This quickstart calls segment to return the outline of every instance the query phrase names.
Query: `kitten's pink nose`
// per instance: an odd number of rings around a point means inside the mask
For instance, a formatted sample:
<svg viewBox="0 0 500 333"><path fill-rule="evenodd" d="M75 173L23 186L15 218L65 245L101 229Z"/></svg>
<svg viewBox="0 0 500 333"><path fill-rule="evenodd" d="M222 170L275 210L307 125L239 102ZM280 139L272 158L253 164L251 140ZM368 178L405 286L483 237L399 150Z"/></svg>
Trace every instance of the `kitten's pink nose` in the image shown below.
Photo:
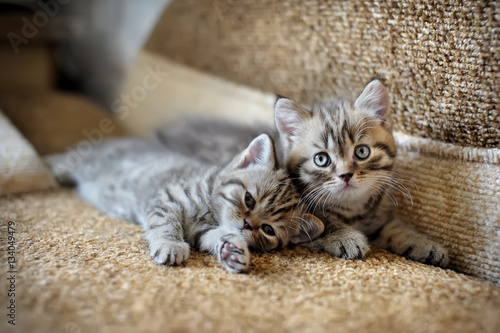
<svg viewBox="0 0 500 333"><path fill-rule="evenodd" d="M244 224L243 229L252 230L252 226L251 225L246 218L245 220L244 218Z"/></svg>
<svg viewBox="0 0 500 333"><path fill-rule="evenodd" d="M344 180L345 183L348 183L352 177L353 175L353 173L344 173L346 174L342 174L338 176L343 180Z"/></svg>

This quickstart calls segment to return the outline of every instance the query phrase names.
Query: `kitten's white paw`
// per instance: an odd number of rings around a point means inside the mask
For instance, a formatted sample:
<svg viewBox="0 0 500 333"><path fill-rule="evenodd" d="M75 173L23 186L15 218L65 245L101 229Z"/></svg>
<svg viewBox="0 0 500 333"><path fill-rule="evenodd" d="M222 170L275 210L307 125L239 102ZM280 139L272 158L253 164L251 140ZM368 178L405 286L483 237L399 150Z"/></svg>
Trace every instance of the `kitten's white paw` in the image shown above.
<svg viewBox="0 0 500 333"><path fill-rule="evenodd" d="M158 264L163 264L171 266L171 265L180 264L185 261L189 257L190 251L190 247L188 243L179 241L172 241L162 239L164 240L158 240L150 243L150 254Z"/></svg>
<svg viewBox="0 0 500 333"><path fill-rule="evenodd" d="M222 239L223 243L219 255L219 260L224 267L231 273L240 273L244 272L248 270L250 266L250 255L248 247L246 243L241 237L234 236L230 238L225 237Z"/></svg>
<svg viewBox="0 0 500 333"><path fill-rule="evenodd" d="M430 265L442 267L446 267L449 263L448 250L440 244L424 236L420 237L405 243L405 247L399 255L418 262Z"/></svg>
<svg viewBox="0 0 500 333"><path fill-rule="evenodd" d="M354 229L347 228L339 230L329 235L325 235L321 241L322 243L322 250L336 257L348 260L363 259L370 249L366 236L362 233Z"/></svg>

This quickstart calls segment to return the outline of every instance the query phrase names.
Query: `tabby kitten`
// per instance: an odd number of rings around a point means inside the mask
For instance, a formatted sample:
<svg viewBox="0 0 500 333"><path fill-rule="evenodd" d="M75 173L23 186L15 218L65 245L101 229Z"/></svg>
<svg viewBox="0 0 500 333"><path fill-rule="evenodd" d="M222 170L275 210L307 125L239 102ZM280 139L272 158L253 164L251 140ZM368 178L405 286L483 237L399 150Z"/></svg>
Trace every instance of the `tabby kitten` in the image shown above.
<svg viewBox="0 0 500 333"><path fill-rule="evenodd" d="M66 155L55 155L46 159L54 172L63 183L74 182L77 186L80 197L112 217L138 223L143 227L151 255L157 263L169 265L180 264L188 258L191 246L214 255L227 270L233 273L243 272L249 270L250 258L249 249L268 251L281 248L288 244L305 242L320 235L324 229L323 223L311 214L300 214L298 193L284 171L276 170L273 143L267 135L263 134L252 141L246 149L235 157L224 167L213 166L182 154L169 151L157 144L137 139L121 139L107 142L96 148L75 167L68 166Z"/></svg>
<svg viewBox="0 0 500 333"><path fill-rule="evenodd" d="M445 267L449 261L447 251L443 246L413 228L411 224L403 221L394 215L395 200L393 189L410 195L392 170L396 155L396 144L391 132L389 100L385 87L378 79L368 84L354 103L343 101L334 101L319 103L308 109L286 98L279 98L275 106L275 120L282 153L278 155L281 166L287 170L306 202L308 211L321 218L325 224L325 231L322 236L303 246L327 252L340 258L351 259L363 258L369 249L369 241L376 246L420 262ZM159 136L166 145L176 139L160 131ZM197 131L197 140L209 141L214 140L203 136L203 131ZM224 137L229 135L220 128L217 135ZM190 125L189 121L183 125L186 130ZM239 142L240 138L234 137L232 142ZM195 135L191 134L191 142L195 141ZM225 152L219 152L226 159Z"/></svg>

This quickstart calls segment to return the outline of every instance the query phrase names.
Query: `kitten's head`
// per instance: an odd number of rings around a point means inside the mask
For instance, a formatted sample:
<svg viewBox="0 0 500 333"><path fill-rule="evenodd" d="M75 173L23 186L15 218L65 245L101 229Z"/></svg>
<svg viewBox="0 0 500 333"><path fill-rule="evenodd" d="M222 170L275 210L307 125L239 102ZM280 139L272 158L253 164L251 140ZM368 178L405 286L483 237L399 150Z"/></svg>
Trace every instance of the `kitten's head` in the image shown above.
<svg viewBox="0 0 500 333"><path fill-rule="evenodd" d="M248 148L234 158L224 169L214 183L214 205L216 209L216 217L221 224L245 238L250 248L261 251L267 251L281 248L290 243L294 244L309 241L319 236L324 231L324 224L316 217L307 213L303 213L303 207L299 205L300 197L295 187L284 170L276 170L276 164L273 143L268 135L262 134L251 142Z"/></svg>
<svg viewBox="0 0 500 333"><path fill-rule="evenodd" d="M380 81L374 80L369 83L354 103L339 101L317 104L309 111L286 98L278 99L275 108L275 118L284 150L287 169L308 202L316 202L344 206L357 202L361 204L383 192L385 186L389 185L396 152L395 142L391 132L391 124L389 118L389 99L385 88Z"/></svg>

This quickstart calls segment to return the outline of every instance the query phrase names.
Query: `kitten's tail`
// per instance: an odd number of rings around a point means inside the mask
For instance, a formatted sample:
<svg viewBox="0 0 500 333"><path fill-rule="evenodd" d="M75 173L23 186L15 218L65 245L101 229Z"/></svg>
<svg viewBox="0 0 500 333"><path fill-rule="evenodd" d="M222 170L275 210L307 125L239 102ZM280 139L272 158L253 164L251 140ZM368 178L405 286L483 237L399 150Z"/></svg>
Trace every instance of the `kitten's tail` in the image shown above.
<svg viewBox="0 0 500 333"><path fill-rule="evenodd" d="M76 181L74 178L73 173L74 169L78 167L78 164L72 163L70 157L66 152L61 154L57 154L49 155L44 157L44 161L48 166L60 184L66 186L71 186L76 185Z"/></svg>

